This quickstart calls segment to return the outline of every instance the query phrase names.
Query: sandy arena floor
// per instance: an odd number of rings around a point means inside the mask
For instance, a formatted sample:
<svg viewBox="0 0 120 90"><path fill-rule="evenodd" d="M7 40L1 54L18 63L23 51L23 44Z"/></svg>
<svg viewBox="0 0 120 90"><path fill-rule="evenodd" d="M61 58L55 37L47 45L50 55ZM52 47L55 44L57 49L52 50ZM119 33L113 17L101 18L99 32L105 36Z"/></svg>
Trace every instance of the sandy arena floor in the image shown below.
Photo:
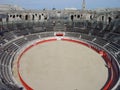
<svg viewBox="0 0 120 90"><path fill-rule="evenodd" d="M35 90L100 90L103 86L107 80L108 76L108 70L105 66L105 63L101 56L94 51L90 49L89 48L79 44L66 41L51 41L53 42L48 42L40 44L32 48L25 53L22 57L20 61L20 73L24 81L31 87Z"/></svg>

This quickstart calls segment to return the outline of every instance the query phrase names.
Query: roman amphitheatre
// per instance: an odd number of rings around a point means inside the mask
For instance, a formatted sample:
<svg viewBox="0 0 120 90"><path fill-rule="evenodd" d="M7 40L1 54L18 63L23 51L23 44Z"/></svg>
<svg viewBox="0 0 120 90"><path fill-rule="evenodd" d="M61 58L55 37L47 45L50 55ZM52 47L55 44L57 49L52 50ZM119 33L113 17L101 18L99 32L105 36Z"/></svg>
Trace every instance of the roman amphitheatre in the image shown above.
<svg viewBox="0 0 120 90"><path fill-rule="evenodd" d="M28 10L17 6L11 5L0 5L0 90L119 90L120 88L120 23L120 8L107 8L103 9L87 10L85 7L85 2L83 2L81 11L73 8L61 10L55 10L57 9L49 10Z"/></svg>

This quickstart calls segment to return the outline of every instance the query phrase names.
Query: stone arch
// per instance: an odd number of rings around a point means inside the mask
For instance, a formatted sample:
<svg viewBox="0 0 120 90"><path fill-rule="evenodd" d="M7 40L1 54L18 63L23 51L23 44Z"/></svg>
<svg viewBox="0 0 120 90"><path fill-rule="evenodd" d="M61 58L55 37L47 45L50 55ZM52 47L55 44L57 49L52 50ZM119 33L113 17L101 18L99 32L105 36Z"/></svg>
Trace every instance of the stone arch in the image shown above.
<svg viewBox="0 0 120 90"><path fill-rule="evenodd" d="M77 18L80 18L80 15L77 15Z"/></svg>
<svg viewBox="0 0 120 90"><path fill-rule="evenodd" d="M109 24L112 20L112 18L110 17L108 17L108 22Z"/></svg>
<svg viewBox="0 0 120 90"><path fill-rule="evenodd" d="M74 17L75 16L71 15L71 19L73 22Z"/></svg>
<svg viewBox="0 0 120 90"><path fill-rule="evenodd" d="M42 15L43 16L44 16L43 12Z"/></svg>
<svg viewBox="0 0 120 90"><path fill-rule="evenodd" d="M75 13L74 17L78 16L76 15Z"/></svg>
<svg viewBox="0 0 120 90"><path fill-rule="evenodd" d="M12 15L9 16L12 17Z"/></svg>
<svg viewBox="0 0 120 90"><path fill-rule="evenodd" d="M33 16L32 14L32 20L36 19L35 18L34 14Z"/></svg>
<svg viewBox="0 0 120 90"><path fill-rule="evenodd" d="M9 20L10 15L7 15L6 22L10 21Z"/></svg>
<svg viewBox="0 0 120 90"><path fill-rule="evenodd" d="M18 15L17 13L16 17L20 16Z"/></svg>
<svg viewBox="0 0 120 90"><path fill-rule="evenodd" d="M44 16L44 20L47 20L47 16Z"/></svg>
<svg viewBox="0 0 120 90"><path fill-rule="evenodd" d="M102 21L104 21L104 16L102 16Z"/></svg>
<svg viewBox="0 0 120 90"><path fill-rule="evenodd" d="M41 15L39 15L39 20L41 20Z"/></svg>
<svg viewBox="0 0 120 90"><path fill-rule="evenodd" d="M94 19L93 18L92 14L91 16L90 14L90 20Z"/></svg>
<svg viewBox="0 0 120 90"><path fill-rule="evenodd" d="M20 18L22 18L22 15L19 15Z"/></svg>
<svg viewBox="0 0 120 90"><path fill-rule="evenodd" d="M28 15L25 15L25 20L28 20Z"/></svg>
<svg viewBox="0 0 120 90"><path fill-rule="evenodd" d="M36 17L39 15L35 14Z"/></svg>
<svg viewBox="0 0 120 90"><path fill-rule="evenodd" d="M13 15L13 18L15 18L15 15Z"/></svg>

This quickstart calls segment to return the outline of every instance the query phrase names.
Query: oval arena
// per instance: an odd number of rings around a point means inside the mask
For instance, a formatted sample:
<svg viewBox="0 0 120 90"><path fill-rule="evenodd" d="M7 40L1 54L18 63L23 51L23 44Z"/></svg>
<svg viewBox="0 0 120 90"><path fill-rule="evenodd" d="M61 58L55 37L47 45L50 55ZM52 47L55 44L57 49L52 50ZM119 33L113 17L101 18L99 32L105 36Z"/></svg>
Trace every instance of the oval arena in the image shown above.
<svg viewBox="0 0 120 90"><path fill-rule="evenodd" d="M81 89L85 90L90 89L92 90L101 89L101 87L103 87L106 82L109 75L108 76L108 71L106 67L104 66L106 65L104 59L98 54L94 51L93 51L89 48L79 44L79 43L70 42L62 40L58 40L52 39L53 40L49 39L45 42L43 42L41 41L34 45L34 46L24 50L25 51L22 55L19 62L19 73L21 78L31 87L36 90L40 90L38 89L41 88L41 90L47 90L51 89L56 90L68 90L72 89L72 90L76 89L81 90Z"/></svg>

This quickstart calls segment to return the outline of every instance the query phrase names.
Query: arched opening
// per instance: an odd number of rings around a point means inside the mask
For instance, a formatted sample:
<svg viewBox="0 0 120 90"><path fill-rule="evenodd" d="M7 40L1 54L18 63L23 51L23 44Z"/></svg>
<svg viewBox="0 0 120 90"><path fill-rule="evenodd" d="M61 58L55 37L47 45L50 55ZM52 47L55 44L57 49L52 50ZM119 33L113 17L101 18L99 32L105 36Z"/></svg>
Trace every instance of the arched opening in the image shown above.
<svg viewBox="0 0 120 90"><path fill-rule="evenodd" d="M37 14L34 15L37 16Z"/></svg>
<svg viewBox="0 0 120 90"><path fill-rule="evenodd" d="M2 18L0 18L0 22L2 22Z"/></svg>
<svg viewBox="0 0 120 90"><path fill-rule="evenodd" d="M22 15L19 15L20 18L22 18Z"/></svg>
<svg viewBox="0 0 120 90"><path fill-rule="evenodd" d="M13 18L15 18L15 15L13 15Z"/></svg>
<svg viewBox="0 0 120 90"><path fill-rule="evenodd" d="M112 19L111 17L108 17L108 23L110 23Z"/></svg>
<svg viewBox="0 0 120 90"><path fill-rule="evenodd" d="M77 15L77 18L80 18L80 15Z"/></svg>
<svg viewBox="0 0 120 90"><path fill-rule="evenodd" d="M34 20L34 15L32 15L32 20Z"/></svg>
<svg viewBox="0 0 120 90"><path fill-rule="evenodd" d="M10 21L9 20L9 15L7 15L6 22Z"/></svg>
<svg viewBox="0 0 120 90"><path fill-rule="evenodd" d="M47 20L47 16L44 16L44 20Z"/></svg>
<svg viewBox="0 0 120 90"><path fill-rule="evenodd" d="M74 15L75 17L77 16L75 15Z"/></svg>
<svg viewBox="0 0 120 90"><path fill-rule="evenodd" d="M28 15L26 15L25 18L25 20L28 20Z"/></svg>
<svg viewBox="0 0 120 90"><path fill-rule="evenodd" d="M102 16L102 21L104 21L104 16Z"/></svg>
<svg viewBox="0 0 120 90"><path fill-rule="evenodd" d="M39 15L39 20L41 20L41 15Z"/></svg>
<svg viewBox="0 0 120 90"><path fill-rule="evenodd" d="M90 15L90 20L92 20L92 15Z"/></svg>
<svg viewBox="0 0 120 90"><path fill-rule="evenodd" d="M12 15L9 16L12 17Z"/></svg>
<svg viewBox="0 0 120 90"><path fill-rule="evenodd" d="M75 16L71 15L71 19L73 22L74 17Z"/></svg>
<svg viewBox="0 0 120 90"><path fill-rule="evenodd" d="M17 13L16 17L20 16L18 15Z"/></svg>

